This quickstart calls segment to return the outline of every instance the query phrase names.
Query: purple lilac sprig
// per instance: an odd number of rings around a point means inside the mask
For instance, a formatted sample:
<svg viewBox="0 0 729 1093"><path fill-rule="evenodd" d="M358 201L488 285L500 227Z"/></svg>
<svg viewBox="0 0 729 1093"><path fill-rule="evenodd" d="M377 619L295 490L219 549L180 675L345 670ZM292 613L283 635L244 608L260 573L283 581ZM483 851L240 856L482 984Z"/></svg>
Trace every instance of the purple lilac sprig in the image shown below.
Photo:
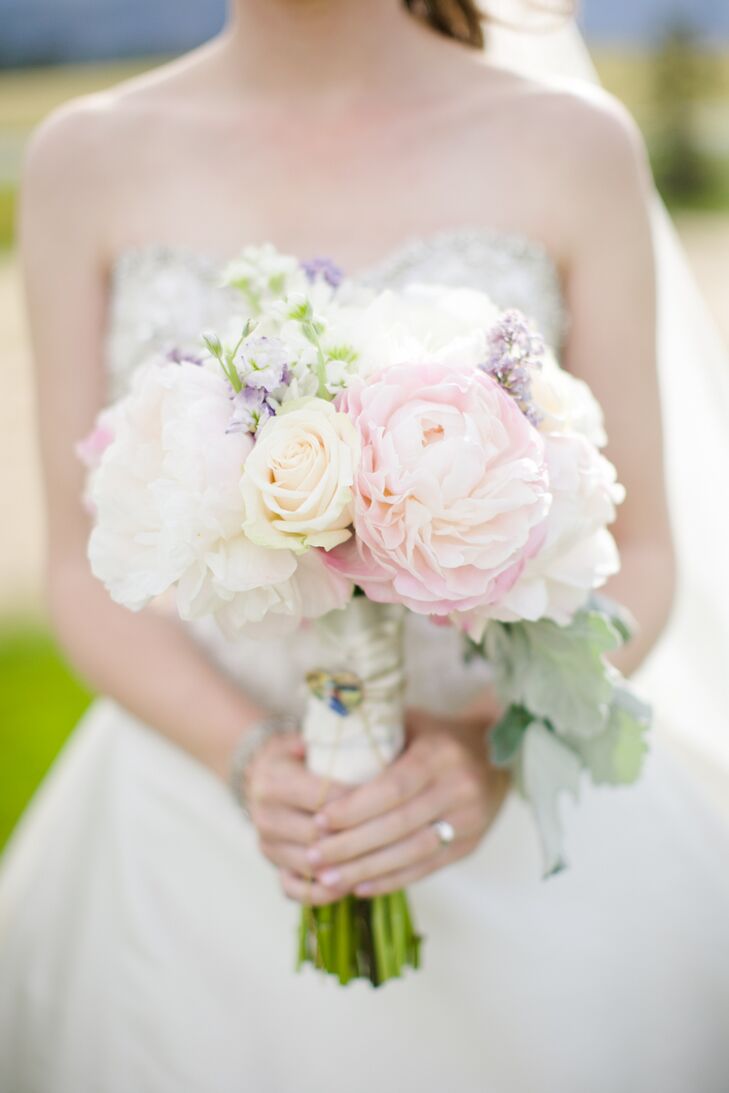
<svg viewBox="0 0 729 1093"><path fill-rule="evenodd" d="M524 414L533 425L537 426L543 417L531 399L531 368L541 368L545 350L544 341L521 311L510 309L502 314L488 336L489 355L485 363L481 365L482 370L491 375L515 400Z"/></svg>
<svg viewBox="0 0 729 1093"><path fill-rule="evenodd" d="M310 282L314 282L320 277L332 287L337 288L342 282L344 275L342 270L329 257L315 257L301 262L301 267Z"/></svg>

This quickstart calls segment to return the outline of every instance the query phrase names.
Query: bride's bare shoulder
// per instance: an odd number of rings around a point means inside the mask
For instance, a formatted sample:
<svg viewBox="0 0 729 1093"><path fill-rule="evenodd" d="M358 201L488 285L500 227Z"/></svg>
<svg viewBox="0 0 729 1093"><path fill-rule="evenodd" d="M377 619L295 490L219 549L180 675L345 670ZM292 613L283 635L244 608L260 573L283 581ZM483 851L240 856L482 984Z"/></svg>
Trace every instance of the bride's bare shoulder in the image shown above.
<svg viewBox="0 0 729 1093"><path fill-rule="evenodd" d="M618 161L644 154L643 140L636 122L623 104L613 95L598 85L585 80L551 78L547 81L494 65L482 67L480 116L484 125L490 124L490 114L496 109L517 140L528 147L549 145L557 155L545 159L544 167L553 164L556 169L566 166L570 171L578 164L582 169L601 168L610 160Z"/></svg>
<svg viewBox="0 0 729 1093"><path fill-rule="evenodd" d="M202 49L121 82L110 88L71 100L53 111L35 130L28 145L25 162L25 177L32 184L36 177L53 176L57 185L70 175L74 185L98 171L109 176L116 165L128 164L140 145L152 139L155 129L173 117L175 112L183 113L203 97L197 90L205 85L203 74L208 66L207 50Z"/></svg>
<svg viewBox="0 0 729 1093"><path fill-rule="evenodd" d="M645 144L637 124L623 104L604 89L583 80L539 80L504 69L493 68L484 72L481 98L475 97L476 107L468 124L481 137L474 142L487 167L500 158L507 173L531 180L524 190L530 200L547 210L555 232L565 237L581 233L598 215L622 215L626 209L634 211L645 207L652 185Z"/></svg>

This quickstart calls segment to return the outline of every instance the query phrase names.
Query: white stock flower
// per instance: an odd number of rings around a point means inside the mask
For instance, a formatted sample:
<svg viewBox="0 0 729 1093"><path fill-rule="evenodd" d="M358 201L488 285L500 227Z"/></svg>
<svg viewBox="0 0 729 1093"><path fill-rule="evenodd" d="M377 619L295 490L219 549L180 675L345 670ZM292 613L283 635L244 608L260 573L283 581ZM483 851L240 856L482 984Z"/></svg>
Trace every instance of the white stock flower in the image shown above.
<svg viewBox="0 0 729 1093"><path fill-rule="evenodd" d="M285 404L281 412L260 429L254 449L246 462L241 486L245 507L244 531L253 542L269 547L300 551L312 546L330 549L349 538L353 511L353 481L359 457L360 443L357 431L347 415L336 410L332 403L317 397Z"/></svg>
<svg viewBox="0 0 729 1093"><path fill-rule="evenodd" d="M223 271L223 281L240 291L255 315L270 301L294 291L306 291L307 279L305 274L296 258L281 253L269 243L258 246L250 246L245 248L240 255L227 264Z"/></svg>

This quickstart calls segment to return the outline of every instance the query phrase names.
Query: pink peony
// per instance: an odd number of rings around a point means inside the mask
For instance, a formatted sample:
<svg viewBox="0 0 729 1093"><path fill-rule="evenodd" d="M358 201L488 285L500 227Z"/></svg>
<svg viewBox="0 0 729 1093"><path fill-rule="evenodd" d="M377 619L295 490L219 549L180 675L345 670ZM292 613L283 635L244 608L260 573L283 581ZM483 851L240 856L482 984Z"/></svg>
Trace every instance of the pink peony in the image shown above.
<svg viewBox="0 0 729 1093"><path fill-rule="evenodd" d="M365 383L356 383L340 397L339 409L348 412L360 432L362 455L355 483L354 526L356 537L326 554L326 563L358 584L372 601L402 603L418 614L442 616L500 602L518 578L526 562L543 544L550 501L543 439L507 393L488 375L469 366L437 363L393 365Z"/></svg>

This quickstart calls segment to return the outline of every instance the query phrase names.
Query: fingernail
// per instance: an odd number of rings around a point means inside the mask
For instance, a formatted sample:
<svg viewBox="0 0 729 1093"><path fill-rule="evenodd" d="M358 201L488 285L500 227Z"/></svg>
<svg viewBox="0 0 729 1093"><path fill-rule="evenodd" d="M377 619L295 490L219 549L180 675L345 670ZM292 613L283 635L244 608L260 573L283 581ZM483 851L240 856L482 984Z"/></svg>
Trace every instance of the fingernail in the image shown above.
<svg viewBox="0 0 729 1093"><path fill-rule="evenodd" d="M317 826L321 829L325 829L329 827L328 817L323 813L317 813L314 817L314 821Z"/></svg>
<svg viewBox="0 0 729 1093"><path fill-rule="evenodd" d="M373 887L372 883L363 882L355 887L354 891L356 895L365 897L370 895L372 893Z"/></svg>
<svg viewBox="0 0 729 1093"><path fill-rule="evenodd" d="M322 856L321 852L318 847L312 846L307 849L306 853L306 857L308 861L315 864L321 861Z"/></svg>
<svg viewBox="0 0 729 1093"><path fill-rule="evenodd" d="M337 885L341 878L341 875L339 871L334 869L328 869L319 874L318 878L321 883L328 887L333 887Z"/></svg>

